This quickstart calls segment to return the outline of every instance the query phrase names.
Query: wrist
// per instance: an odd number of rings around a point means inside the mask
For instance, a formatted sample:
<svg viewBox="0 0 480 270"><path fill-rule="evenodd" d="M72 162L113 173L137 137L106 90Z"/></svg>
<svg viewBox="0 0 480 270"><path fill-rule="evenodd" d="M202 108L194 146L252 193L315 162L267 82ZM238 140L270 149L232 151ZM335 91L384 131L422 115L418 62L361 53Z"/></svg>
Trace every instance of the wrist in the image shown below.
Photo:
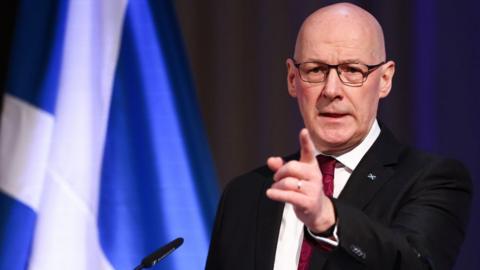
<svg viewBox="0 0 480 270"><path fill-rule="evenodd" d="M326 197L323 209L323 214L319 221L317 225L309 229L312 233L318 236L323 237L328 237L332 236L337 223L336 213L334 205L331 199L332 198Z"/></svg>
<svg viewBox="0 0 480 270"><path fill-rule="evenodd" d="M311 231L312 234L318 237L329 238L333 236L334 236L334 232L336 227L336 224L334 224L326 230L322 232L315 232Z"/></svg>

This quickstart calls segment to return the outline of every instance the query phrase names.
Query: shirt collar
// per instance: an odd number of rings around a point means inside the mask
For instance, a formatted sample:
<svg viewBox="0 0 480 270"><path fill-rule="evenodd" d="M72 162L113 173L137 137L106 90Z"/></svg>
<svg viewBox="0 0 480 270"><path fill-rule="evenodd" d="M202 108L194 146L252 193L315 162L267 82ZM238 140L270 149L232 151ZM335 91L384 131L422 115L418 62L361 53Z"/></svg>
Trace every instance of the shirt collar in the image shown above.
<svg viewBox="0 0 480 270"><path fill-rule="evenodd" d="M349 151L337 156L333 155L334 158L350 170L353 171L359 163L360 161L373 144L380 134L381 131L379 126L377 120L375 120L366 137L363 139L361 143ZM317 152L321 154L318 150Z"/></svg>

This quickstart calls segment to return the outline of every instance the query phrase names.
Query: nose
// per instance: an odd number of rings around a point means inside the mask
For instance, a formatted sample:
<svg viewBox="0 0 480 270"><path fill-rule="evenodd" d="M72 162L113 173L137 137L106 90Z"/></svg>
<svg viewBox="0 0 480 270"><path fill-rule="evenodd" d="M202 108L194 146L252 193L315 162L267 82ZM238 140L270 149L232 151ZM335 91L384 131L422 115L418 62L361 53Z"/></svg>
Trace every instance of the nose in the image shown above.
<svg viewBox="0 0 480 270"><path fill-rule="evenodd" d="M322 95L329 99L333 99L332 100L336 98L341 97L342 89L342 85L343 85L335 68L331 68L327 76L322 93Z"/></svg>

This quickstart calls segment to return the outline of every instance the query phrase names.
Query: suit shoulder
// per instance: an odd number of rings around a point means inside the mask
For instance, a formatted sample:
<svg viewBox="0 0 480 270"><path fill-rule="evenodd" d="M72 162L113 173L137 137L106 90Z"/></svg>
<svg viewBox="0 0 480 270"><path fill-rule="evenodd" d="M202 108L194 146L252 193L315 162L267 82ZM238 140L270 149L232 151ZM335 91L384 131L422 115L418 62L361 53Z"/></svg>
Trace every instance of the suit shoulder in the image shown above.
<svg viewBox="0 0 480 270"><path fill-rule="evenodd" d="M424 166L446 166L449 168L455 169L460 171L464 171L468 173L468 171L464 164L460 161L456 159L443 156L436 154L431 153L421 150L410 147L408 146L401 159L406 160L411 160Z"/></svg>
<svg viewBox="0 0 480 270"><path fill-rule="evenodd" d="M417 167L421 173L439 177L440 178L447 178L462 182L471 187L471 177L469 172L465 165L460 161L456 159L450 158L416 149L408 147L400 159L400 164L405 164L406 167Z"/></svg>
<svg viewBox="0 0 480 270"><path fill-rule="evenodd" d="M273 172L266 166L262 166L236 177L229 182L224 189L224 193L228 193L249 194L255 191L262 190L267 185L272 183Z"/></svg>

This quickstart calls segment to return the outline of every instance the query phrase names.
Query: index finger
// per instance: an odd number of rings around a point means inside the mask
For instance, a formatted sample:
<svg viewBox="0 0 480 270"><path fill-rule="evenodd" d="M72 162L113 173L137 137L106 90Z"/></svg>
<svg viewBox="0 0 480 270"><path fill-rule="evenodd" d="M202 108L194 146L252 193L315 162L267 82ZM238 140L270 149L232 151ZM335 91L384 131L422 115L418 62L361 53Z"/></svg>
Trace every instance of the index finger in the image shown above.
<svg viewBox="0 0 480 270"><path fill-rule="evenodd" d="M315 160L316 162L315 155L315 148L313 142L307 129L303 128L300 132L299 138L300 142L301 151L300 156L300 161L303 162L309 163Z"/></svg>

